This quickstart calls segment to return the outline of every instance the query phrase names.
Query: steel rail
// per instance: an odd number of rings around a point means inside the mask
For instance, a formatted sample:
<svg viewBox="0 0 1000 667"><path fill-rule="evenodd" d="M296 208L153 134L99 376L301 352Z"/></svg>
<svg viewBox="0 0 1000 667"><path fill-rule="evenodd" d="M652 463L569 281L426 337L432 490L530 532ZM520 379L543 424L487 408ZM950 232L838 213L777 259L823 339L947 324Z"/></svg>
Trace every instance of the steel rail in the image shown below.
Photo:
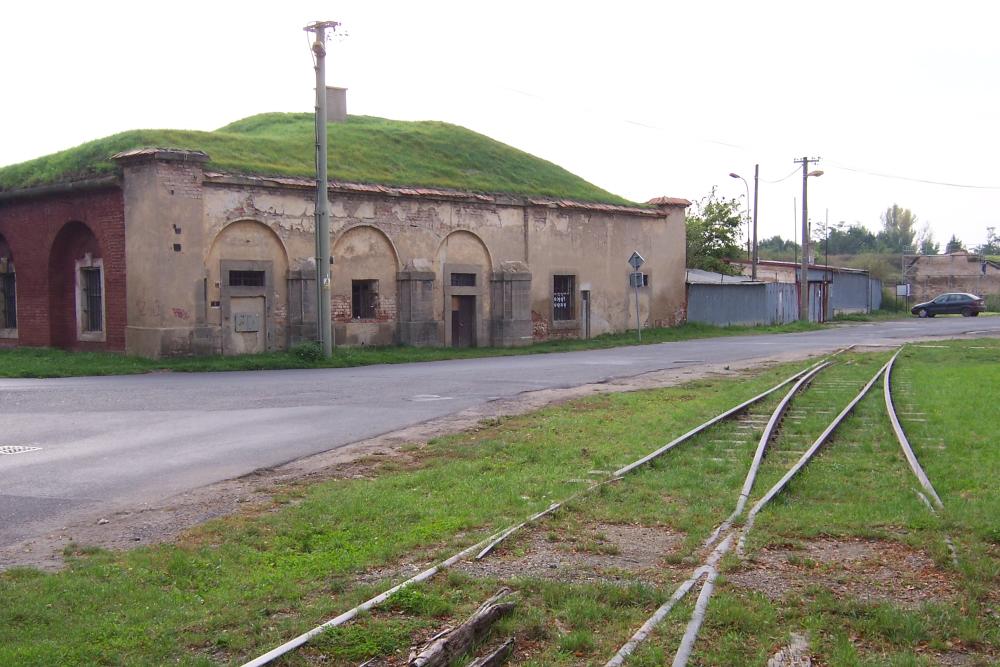
<svg viewBox="0 0 1000 667"><path fill-rule="evenodd" d="M715 530L702 546L706 547L711 546L719 536L730 529L733 523L742 513L749 498L758 471L763 459L767 445L773 436L793 397L822 370L832 363L828 361L816 367L801 377L798 381L789 391L772 413L759 440L752 463L746 477L734 510Z"/></svg>
<svg viewBox="0 0 1000 667"><path fill-rule="evenodd" d="M865 396L890 366L891 361L883 365L841 412L836 416L808 450L803 454L795 465L756 503L748 514L747 521L740 532L737 544L737 554L742 557L746 539L753 526L755 515L786 487L788 482L806 465L834 431ZM718 572L710 574L701 592L694 612L672 663L673 667L685 667L692 651L705 616L705 611L714 589L714 582Z"/></svg>
<svg viewBox="0 0 1000 667"><path fill-rule="evenodd" d="M607 479L594 483L565 500L553 504L545 510L503 531L476 556L474 560L480 560L491 552L494 548L526 525L537 521L560 508L569 502L591 492L602 485L622 479L624 475L664 454L672 449L719 422L740 412L806 373L812 372L816 367L826 365L822 362L818 362L796 373L777 385L703 423L640 459L617 470Z"/></svg>
<svg viewBox="0 0 1000 667"><path fill-rule="evenodd" d="M602 480L575 494L568 500L554 503L544 510L529 517L524 521L492 534L484 540L464 549L451 557L330 620L325 622L266 653L243 664L242 667L260 667L301 646L327 629L341 625L353 619L359 613L375 607L406 586L426 580L478 550L476 558L482 558L499 544L524 526L539 520L557 510L567 502L583 495L605 484L619 480L626 474L664 454L680 444L719 422L743 410L797 379L824 362L819 362L799 371L773 387L707 421L642 458L615 471L609 478Z"/></svg>
<svg viewBox="0 0 1000 667"><path fill-rule="evenodd" d="M653 614L604 666L607 667L621 667L625 661L667 615L672 609L691 589L706 574L711 575L719 561L731 547L734 535L730 533L711 553L702 566L698 567L687 580L678 585L671 597L662 605Z"/></svg>
<svg viewBox="0 0 1000 667"><path fill-rule="evenodd" d="M944 505L919 462L906 436L896 412L891 393L891 373L896 359L901 352L901 348L892 357L884 376L883 394L888 415L898 442L911 469L926 493L917 491L917 495L933 515L939 516L939 511L944 511ZM957 550L950 536L945 533L944 541L948 547L953 565L957 567L959 563Z"/></svg>
<svg viewBox="0 0 1000 667"><path fill-rule="evenodd" d="M783 490L790 480L805 466L828 439L833 432L854 408L865 396L888 367L890 362L886 362L875 374L860 391L824 430L812 445L793 466L751 509L748 513L744 530L737 544L737 554L743 558L746 537L753 525L756 516L771 499Z"/></svg>
<svg viewBox="0 0 1000 667"><path fill-rule="evenodd" d="M746 538L753 525L756 514L784 489L790 479L796 475L815 454L832 433L867 393L888 367L887 362L876 373L849 404L840 412L796 463L753 507L748 515L746 524L740 529L731 530L694 574L677 588L670 600L657 611L604 667L622 667L626 659L649 634L654 626L662 621L676 602L689 592L698 579L707 574L706 581L701 590L696 606L674 658L673 667L683 667L687 662L704 619L705 612L714 588L714 582L718 574L716 564L730 549L734 540L738 540L737 552L742 557L743 547Z"/></svg>
<svg viewBox="0 0 1000 667"><path fill-rule="evenodd" d="M943 503L935 490L916 457L897 416L891 394L891 373L895 360L902 350L902 347L889 361L884 377L884 398L886 407L894 432L906 459L911 469L926 493L933 501L938 510L944 510Z"/></svg>

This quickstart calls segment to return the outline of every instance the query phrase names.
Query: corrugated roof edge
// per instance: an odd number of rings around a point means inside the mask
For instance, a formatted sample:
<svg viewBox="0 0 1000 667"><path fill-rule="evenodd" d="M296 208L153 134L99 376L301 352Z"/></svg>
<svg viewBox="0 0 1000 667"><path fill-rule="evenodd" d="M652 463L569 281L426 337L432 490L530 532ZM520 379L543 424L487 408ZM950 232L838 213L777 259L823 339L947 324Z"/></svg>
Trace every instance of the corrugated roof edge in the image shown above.
<svg viewBox="0 0 1000 667"><path fill-rule="evenodd" d="M436 188L392 186L330 180L329 185L330 189L338 192L413 197L502 204L526 204L551 208L584 210L611 213L625 213L653 217L662 217L664 213L660 209L579 201L557 198L508 194L489 194L467 191ZM256 185L313 189L315 183L314 179L291 177L270 177L218 172L205 172L206 182L211 183L239 185ZM673 200L670 206L685 206L690 204L687 200L668 198Z"/></svg>

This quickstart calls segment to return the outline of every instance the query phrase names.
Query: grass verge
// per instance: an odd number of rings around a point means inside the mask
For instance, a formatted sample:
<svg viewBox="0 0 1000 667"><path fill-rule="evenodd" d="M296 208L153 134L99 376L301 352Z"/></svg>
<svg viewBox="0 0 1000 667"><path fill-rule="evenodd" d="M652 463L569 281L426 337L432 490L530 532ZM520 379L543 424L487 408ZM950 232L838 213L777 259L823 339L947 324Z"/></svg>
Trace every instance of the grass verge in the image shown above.
<svg viewBox="0 0 1000 667"><path fill-rule="evenodd" d="M104 352L71 352L48 348L0 348L0 377L30 378L132 374L162 371L199 372L351 367L378 364L390 364L601 349L637 344L633 332L601 335L589 340L556 340L515 348L419 348L400 346L376 347L338 347L330 359L316 358L309 349L249 355L171 358L156 360ZM712 337L772 333L785 333L817 330L819 325L798 322L786 325L763 327L722 327L693 323L644 331L642 344L649 344Z"/></svg>
<svg viewBox="0 0 1000 667"><path fill-rule="evenodd" d="M70 552L68 569L52 575L21 569L0 574L0 664L230 664L263 652L491 532L576 491L593 470L613 470L786 376L792 368L783 365L740 380L712 379L660 390L594 397L515 418L486 421L476 430L411 448L403 458L369 462L365 477L293 488L270 505L194 529L177 543L115 554L80 547ZM897 364L898 401L920 457L948 509L939 520L929 515L912 490L914 481L885 424L880 395L869 396L821 455L757 521L748 563L728 563L692 664L761 664L794 631L808 631L814 660L831 665L930 665L956 649L975 663L1000 655L1000 630L996 615L1000 560L995 477L1000 461L987 420L968 425L968 404L995 405L1000 389L989 380L1000 366L1000 343L988 340L909 348ZM535 529L522 534L481 565L447 572L305 646L281 664L356 665L374 657L383 665L403 664L410 645L463 618L503 583L516 589L520 604L491 636L517 636L516 665L601 665L698 562L700 542L732 508L760 428L777 396L738 421L719 425L630 477L574 502ZM887 356L846 354L797 400L766 460L753 495L758 497L832 418L831 406L845 404ZM909 604L851 596L858 573L810 559L811 549L819 540L870 543L891 553L929 553L932 559L911 586L944 581L946 594ZM685 624L692 599L675 610L629 665L658 665L670 658ZM777 594L758 585L753 573L778 549L789 551L783 572L807 582ZM678 538L647 567L633 567L631 550L657 531ZM950 566L942 537L951 532L962 557L960 568ZM611 529L646 531L644 540L615 540Z"/></svg>

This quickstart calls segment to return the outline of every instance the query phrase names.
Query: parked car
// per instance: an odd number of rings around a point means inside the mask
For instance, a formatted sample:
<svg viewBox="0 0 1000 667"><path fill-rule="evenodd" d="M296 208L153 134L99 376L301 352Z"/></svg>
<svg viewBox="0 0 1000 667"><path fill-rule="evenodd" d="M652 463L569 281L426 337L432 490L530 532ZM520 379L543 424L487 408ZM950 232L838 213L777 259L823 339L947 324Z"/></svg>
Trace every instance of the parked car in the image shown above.
<svg viewBox="0 0 1000 667"><path fill-rule="evenodd" d="M911 309L911 313L921 318L932 317L939 314L960 314L966 317L975 316L986 310L984 299L973 294L965 293L944 293L930 301L914 305Z"/></svg>

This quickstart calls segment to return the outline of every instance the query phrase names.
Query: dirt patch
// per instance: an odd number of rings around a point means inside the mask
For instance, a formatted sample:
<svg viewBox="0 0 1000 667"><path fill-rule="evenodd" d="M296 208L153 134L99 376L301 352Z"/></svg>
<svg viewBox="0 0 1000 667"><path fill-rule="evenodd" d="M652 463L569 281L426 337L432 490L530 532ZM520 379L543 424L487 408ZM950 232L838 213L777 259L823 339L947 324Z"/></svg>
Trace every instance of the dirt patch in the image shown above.
<svg viewBox="0 0 1000 667"><path fill-rule="evenodd" d="M783 598L789 594L802 594L808 587L819 586L828 589L840 598L851 598L867 602L888 602L904 608L914 608L927 601L948 599L956 595L957 590L950 575L938 568L929 556L897 542L857 539L839 540L822 539L809 542L799 549L780 548L760 550L746 568L726 573L726 579L734 585L758 591L775 600Z"/></svg>
<svg viewBox="0 0 1000 667"><path fill-rule="evenodd" d="M668 570L665 559L678 551L684 536L668 528L610 524L591 524L571 536L539 527L498 548L495 553L480 561L464 561L453 568L475 577L507 580L517 577L530 577L577 583L605 582L614 583L630 583L637 581L657 585L664 583L664 575Z"/></svg>
<svg viewBox="0 0 1000 667"><path fill-rule="evenodd" d="M526 392L515 397L488 402L480 406L291 462L276 468L261 469L241 477L220 482L139 507L124 506L82 510L71 518L45 527L40 536L0 548L0 571L17 565L56 570L64 566L63 549L70 543L120 550L174 540L187 529L211 519L242 512L254 512L269 505L275 496L298 485L338 478L365 478L376 474L379 459L412 464L408 450L426 443L430 439L480 427L484 421L523 414L551 405L594 395L660 388L707 377L720 376L736 377L748 370L759 371L771 365L804 359L816 353L795 353L778 354L741 363L704 364L651 372L631 377L574 387Z"/></svg>

